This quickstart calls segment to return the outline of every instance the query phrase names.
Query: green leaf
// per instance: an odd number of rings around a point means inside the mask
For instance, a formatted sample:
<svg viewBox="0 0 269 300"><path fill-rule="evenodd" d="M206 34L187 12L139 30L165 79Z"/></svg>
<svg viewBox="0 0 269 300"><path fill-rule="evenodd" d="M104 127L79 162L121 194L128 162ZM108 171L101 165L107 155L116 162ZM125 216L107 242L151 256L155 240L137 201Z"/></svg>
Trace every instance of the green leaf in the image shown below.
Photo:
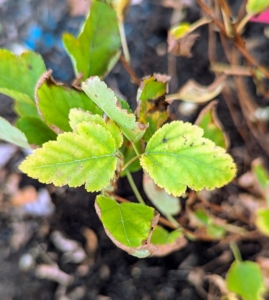
<svg viewBox="0 0 269 300"><path fill-rule="evenodd" d="M204 227L206 232L208 236L218 239L223 237L226 233L226 231L224 227L214 224L214 221L208 214L204 209L197 209L197 210L193 212L193 216L195 217L198 222L197 226L200 227Z"/></svg>
<svg viewBox="0 0 269 300"><path fill-rule="evenodd" d="M269 6L269 0L248 0L246 7L247 13L251 15L255 15L260 13L267 9Z"/></svg>
<svg viewBox="0 0 269 300"><path fill-rule="evenodd" d="M118 124L121 129L123 133L130 141L135 142L141 139L145 132L147 126L137 122L134 114L128 112L122 108L118 102L117 98L112 90L108 88L106 84L99 79L99 78L95 76L88 79L82 83L82 88L87 95L104 111L109 118Z"/></svg>
<svg viewBox="0 0 269 300"><path fill-rule="evenodd" d="M80 108L84 110L90 111L96 114L102 114L101 109L94 104L84 92L69 88L65 85L60 83L56 83L51 76L52 71L49 71L44 74L39 82L37 89L37 103L43 117L45 121L49 126L53 125L65 131L70 131L71 129L68 116L71 108Z"/></svg>
<svg viewBox="0 0 269 300"><path fill-rule="evenodd" d="M25 52L19 57L8 51L0 48L0 92L14 99L22 104L23 109L21 109L21 105L16 105L16 111L22 116L32 116L39 117L35 104L34 93L36 84L41 75L45 72L46 68L41 56L33 52Z"/></svg>
<svg viewBox="0 0 269 300"><path fill-rule="evenodd" d="M236 261L232 263L232 264L228 272L226 277L227 287L230 291L234 292L239 295L245 300L261 300L265 298L261 297L265 290L265 286L264 286L262 273L259 267L256 263L249 261L239 262L241 261Z"/></svg>
<svg viewBox="0 0 269 300"><path fill-rule="evenodd" d="M50 141L51 140L56 140L57 136L57 134L44 124L41 119L32 117L25 117L17 120L16 126L25 134L30 144L41 146L46 142Z"/></svg>
<svg viewBox="0 0 269 300"><path fill-rule="evenodd" d="M57 186L62 186L67 184L71 187L75 187L80 186L86 183L86 189L90 192L98 191L107 186L115 173L117 160L116 155L116 149L115 140L107 130L98 124L83 122L77 126L77 133L64 133L59 135L56 141L52 141L44 144L42 148L35 150L33 154L27 157L27 159L20 165L20 169L31 177L38 179L41 183L52 183Z"/></svg>
<svg viewBox="0 0 269 300"><path fill-rule="evenodd" d="M132 159L138 155L135 152L131 142L125 138L124 137L124 141L122 147L121 145L120 151L122 154L124 158L124 165L130 161ZM140 170L141 168L140 162L139 159L135 159L130 165L128 165L126 169L121 172L121 177L126 176L126 172L128 171L132 173L132 172L136 172ZM142 151L142 145L141 141L139 141L135 143L135 145L139 152L140 154Z"/></svg>
<svg viewBox="0 0 269 300"><path fill-rule="evenodd" d="M201 190L205 188L210 190L224 185L231 181L235 175L236 171L236 167L231 157L222 148L218 147L208 139L202 138L203 130L196 126L189 123L184 123L180 121L175 121L165 125L154 134L148 143L144 153L141 157L140 161L142 166L149 175L155 182L159 186L163 188L170 194L177 196L182 195L186 190L187 186L195 190Z"/></svg>
<svg viewBox="0 0 269 300"><path fill-rule="evenodd" d="M75 132L78 125L79 124L83 122L92 122L100 125L110 132L114 139L116 144L117 149L118 148L122 145L123 141L123 137L121 132L118 126L111 120L106 121L99 115L94 115L89 112L86 112L80 109L71 109L70 112L69 117L70 121L70 125Z"/></svg>
<svg viewBox="0 0 269 300"><path fill-rule="evenodd" d="M156 248L149 243L152 232L152 228L156 226L158 219L155 215L154 209L145 205L134 203L126 203L118 204L114 199L99 195L96 199L95 207L98 215L102 222L107 234L116 246L126 251L130 254L141 258L150 255Z"/></svg>
<svg viewBox="0 0 269 300"><path fill-rule="evenodd" d="M163 256L167 255L172 252L177 251L186 246L187 242L187 241L184 237L182 232L179 228L171 232L169 232L162 227L157 225L153 231L151 239L151 243L157 246L158 250L155 251L152 256Z"/></svg>
<svg viewBox="0 0 269 300"><path fill-rule="evenodd" d="M140 89L138 91L138 98L140 101L138 102L139 122L143 124L149 124L149 125L143 138L147 142L153 134L167 121L168 117L168 113L167 108L168 104L165 100L165 95L167 91L167 84L171 78L169 76L160 74L155 74L151 76L143 79Z"/></svg>
<svg viewBox="0 0 269 300"><path fill-rule="evenodd" d="M179 199L169 194L163 189L159 187L155 184L153 180L144 173L143 180L143 188L147 196L156 208L163 214L175 215L179 213L181 209Z"/></svg>
<svg viewBox="0 0 269 300"><path fill-rule="evenodd" d="M27 148L31 149L31 146L29 145L26 137L25 134L15 127L11 125L8 121L1 117L0 118L0 140L4 140L5 141L16 145L20 147Z"/></svg>
<svg viewBox="0 0 269 300"><path fill-rule="evenodd" d="M209 139L214 142L217 146L227 149L229 146L229 140L227 136L225 135L224 130L217 116L216 109L217 102L213 101L212 101L201 111L195 123L197 125L203 129L204 131L204 137Z"/></svg>
<svg viewBox="0 0 269 300"><path fill-rule="evenodd" d="M107 4L97 1L93 1L90 9L90 13L87 18L85 23L77 39L69 33L65 33L63 36L63 43L72 61L76 75L78 76L81 71L83 74L83 80L91 76L96 75L103 77L111 70L119 58L121 43L118 26L116 13L113 8Z"/></svg>
<svg viewBox="0 0 269 300"><path fill-rule="evenodd" d="M267 208L260 208L255 211L256 216L255 223L260 232L267 236L269 236L269 209Z"/></svg>
<svg viewBox="0 0 269 300"><path fill-rule="evenodd" d="M269 175L263 164L262 160L259 157L252 162L252 171L258 183L259 187L261 191L264 195L266 198L266 196L269 197L268 192L269 194Z"/></svg>

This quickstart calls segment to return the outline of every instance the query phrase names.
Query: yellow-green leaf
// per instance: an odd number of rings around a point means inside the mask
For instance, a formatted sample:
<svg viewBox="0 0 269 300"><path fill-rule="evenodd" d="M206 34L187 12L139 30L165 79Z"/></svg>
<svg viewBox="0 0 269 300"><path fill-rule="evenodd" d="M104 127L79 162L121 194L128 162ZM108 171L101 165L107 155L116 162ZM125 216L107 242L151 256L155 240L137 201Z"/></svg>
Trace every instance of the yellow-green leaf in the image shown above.
<svg viewBox="0 0 269 300"><path fill-rule="evenodd" d="M224 185L231 181L235 175L236 171L236 167L231 156L227 154L223 148L218 147L211 141L202 137L203 133L202 129L189 123L184 123L180 121L175 121L165 125L154 134L148 143L144 153L141 157L140 161L142 166L157 185L163 188L170 194L177 196L182 195L186 190L187 186L197 191L205 188L210 190Z"/></svg>
<svg viewBox="0 0 269 300"><path fill-rule="evenodd" d="M269 6L269 0L248 0L246 7L247 13L251 15L255 15L260 13L267 9Z"/></svg>
<svg viewBox="0 0 269 300"><path fill-rule="evenodd" d="M87 95L103 110L110 119L117 123L117 124L121 129L124 135L131 141L135 142L141 139L145 132L147 126L140 123L136 121L135 115L122 108L117 99L113 91L102 81L96 76L95 76L88 79L82 83L82 88Z"/></svg>
<svg viewBox="0 0 269 300"><path fill-rule="evenodd" d="M115 141L111 134L103 127L98 124L90 122L87 123L83 122L77 126L77 133L64 133L59 135L56 141L52 141L44 144L42 148L35 150L33 154L27 157L25 161L20 165L20 169L31 177L38 179L41 183L52 183L57 186L69 185L71 187L76 187L85 184L86 189L91 192L98 191L107 186L114 175L117 162Z"/></svg>

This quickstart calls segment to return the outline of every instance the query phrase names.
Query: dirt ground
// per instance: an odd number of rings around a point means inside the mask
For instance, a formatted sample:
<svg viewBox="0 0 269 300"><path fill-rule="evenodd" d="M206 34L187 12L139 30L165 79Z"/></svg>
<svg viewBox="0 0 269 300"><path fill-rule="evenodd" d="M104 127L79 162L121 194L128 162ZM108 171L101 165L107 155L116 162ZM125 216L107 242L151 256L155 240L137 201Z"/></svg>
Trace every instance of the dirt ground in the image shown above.
<svg viewBox="0 0 269 300"><path fill-rule="evenodd" d="M116 248L106 235L94 209L95 195L87 193L83 187L76 189L45 186L19 172L17 166L26 154L14 147L3 150L0 146L1 153L12 153L0 167L0 299L5 300L120 300L124 299L159 300L181 300L220 299L219 290L204 277L210 274L217 274L224 277L233 259L228 242L196 240L188 242L186 247L165 257L140 259L131 256ZM144 0L138 5L132 5L127 15L125 28L131 56L131 66L140 78L155 72L173 74L170 91L175 93L190 77L207 86L214 80L214 75L210 70L208 54L208 30L204 26L200 32L200 37L193 47L191 58L173 57L167 54L166 46L167 32L170 27L173 11L172 7L166 7L156 0ZM52 67L54 79L69 83L74 79L70 60L67 56L60 41L62 33L67 31L76 34L83 19L82 16L70 16L69 9L64 0L50 0L46 1L30 0L0 0L0 48L7 48L17 53L27 48L41 53L48 69ZM239 176L249 170L251 162L258 157L263 157L268 163L268 155L249 133L249 144L246 143L233 120L222 95L221 95L218 99L218 115L231 141L230 152L237 163ZM106 80L111 87L126 99L134 110L137 86L131 82L127 72L119 62ZM252 23L247 26L245 34L246 39L255 44L259 36L258 47L252 47L252 52L262 64L269 65L269 41L262 35L264 24ZM243 259L254 260L260 255L269 258L269 240L259 234L242 240L237 240ZM212 203L218 205L227 201L232 207L242 193L249 193L234 181L227 186L212 193ZM27 187L30 196L37 193L42 203L41 208L25 208L14 195ZM11 99L0 94L0 115L11 121L15 120ZM118 195L132 201L136 201L127 180L123 178L119 181ZM184 120L194 122L203 105L188 115L183 115L176 104L171 107L175 116ZM200 10L197 4L193 3L186 12L185 19L192 22L199 18ZM266 105L268 98L255 96L255 85L250 80L248 86L259 105ZM142 189L142 172L134 173L135 182L145 198ZM216 52L220 60L224 57L221 48ZM238 104L234 105L239 118L242 118ZM230 1L234 10L238 9L237 1ZM181 199L182 209L185 210L185 200ZM252 225L246 224L249 230L254 230ZM63 241L59 246L57 240ZM241 127L245 130L243 121Z"/></svg>

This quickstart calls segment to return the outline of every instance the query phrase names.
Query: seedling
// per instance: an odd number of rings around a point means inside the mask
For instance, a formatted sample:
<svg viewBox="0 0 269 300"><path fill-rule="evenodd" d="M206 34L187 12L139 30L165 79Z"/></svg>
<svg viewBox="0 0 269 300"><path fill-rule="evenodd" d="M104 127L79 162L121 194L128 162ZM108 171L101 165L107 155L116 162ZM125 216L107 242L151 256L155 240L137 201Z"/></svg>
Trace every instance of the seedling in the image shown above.
<svg viewBox="0 0 269 300"><path fill-rule="evenodd" d="M19 166L20 170L43 183L59 186L67 185L71 187L85 186L87 192L102 192L96 197L95 208L107 234L116 245L134 256L144 257L158 253L160 255L168 253L170 249L176 249L175 245L179 238L183 241L183 233L179 225L172 215L178 214L180 207L174 203L177 198L185 193L188 188L198 191L205 189L211 190L223 186L232 180L236 173L236 167L231 157L226 151L207 138L203 137L203 129L195 125L178 121L170 122L167 108L170 104L166 100L168 76L157 74L143 79L137 95L138 107L134 114L126 102L118 98L112 90L101 80L111 69L119 57L121 41L116 14L113 8L106 4L97 1L92 4L90 13L77 40L69 34L63 36L64 44L72 60L75 72L78 77L72 88L54 81L51 71L46 71L42 58L33 52L27 52L18 57L5 50L0 50L0 92L9 96L15 100L14 108L19 116L15 128L1 117L1 139L14 143L21 147L36 148ZM157 199L153 202L160 211L177 229L170 233L158 225L159 214L153 207L146 205L134 183L131 173L142 168L152 184L163 192L168 204L164 205ZM126 176L139 203L118 203L114 186L120 176ZM104 29L99 36L100 23ZM165 245L166 249L160 252L161 245ZM174 208L171 212L170 202Z"/></svg>

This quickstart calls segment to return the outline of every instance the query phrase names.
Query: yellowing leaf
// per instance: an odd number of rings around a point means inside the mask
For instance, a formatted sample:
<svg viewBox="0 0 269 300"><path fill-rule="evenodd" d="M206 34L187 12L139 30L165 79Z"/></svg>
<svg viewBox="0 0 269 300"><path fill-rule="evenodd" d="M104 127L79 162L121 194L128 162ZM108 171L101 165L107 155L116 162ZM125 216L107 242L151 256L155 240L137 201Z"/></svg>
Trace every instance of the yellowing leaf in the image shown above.
<svg viewBox="0 0 269 300"><path fill-rule="evenodd" d="M228 136L224 133L224 129L217 116L216 109L217 102L216 101L212 101L201 111L195 123L197 125L203 129L204 131L204 137L209 139L213 141L217 146L227 149L228 148L230 143L229 140Z"/></svg>
<svg viewBox="0 0 269 300"><path fill-rule="evenodd" d="M36 91L36 98L39 109L45 121L49 126L53 125L60 129L64 131L69 131L71 130L68 117L70 109L75 108L80 108L84 110L91 111L92 113L101 114L102 112L90 98L82 91L75 90L68 87L64 84L55 82L51 75L53 71L48 71L42 75L42 77L39 81Z"/></svg>
<svg viewBox="0 0 269 300"><path fill-rule="evenodd" d="M108 5L108 4L97 1L93 1L90 8L90 12L80 33L78 38L75 38L72 34L66 33L63 36L63 42L66 49L71 58L77 77L81 71L83 74L83 80L91 76L96 75L103 77L110 71L119 58L119 52L121 44L116 13L113 8Z"/></svg>
<svg viewBox="0 0 269 300"><path fill-rule="evenodd" d="M38 179L43 183L52 183L57 186L62 186L67 184L71 187L76 187L85 184L86 189L91 192L98 191L107 186L114 175L117 161L116 156L116 149L115 140L107 130L98 124L83 122L77 126L77 133L64 133L59 135L56 141L52 141L44 144L42 148L35 150L33 154L27 157L19 167L22 171L26 173L31 177Z"/></svg>
<svg viewBox="0 0 269 300"><path fill-rule="evenodd" d="M256 216L255 223L260 232L267 236L269 236L269 209L265 208L260 208L255 211Z"/></svg>
<svg viewBox="0 0 269 300"><path fill-rule="evenodd" d="M103 110L110 119L117 123L117 124L121 129L124 135L131 141L135 142L141 139L145 132L147 126L137 122L134 114L130 113L126 110L122 109L113 91L107 87L108 86L97 77L95 76L88 79L82 83L82 88L87 95Z"/></svg>
<svg viewBox="0 0 269 300"><path fill-rule="evenodd" d="M11 125L8 121L1 117L0 118L0 140L4 140L5 141L16 145L20 147L27 148L31 149L31 146L29 145L26 137L25 134L15 127Z"/></svg>
<svg viewBox="0 0 269 300"><path fill-rule="evenodd" d="M187 186L195 190L201 190L205 188L210 190L224 185L231 181L235 175L236 171L236 167L232 159L222 148L218 147L211 141L202 137L204 131L196 126L189 123L184 123L180 121L175 121L165 125L154 134L148 143L144 153L140 159L141 164L144 169L154 181L157 185L163 188L170 194L177 196L181 195L186 191Z"/></svg>
<svg viewBox="0 0 269 300"><path fill-rule="evenodd" d="M130 3L130 0L112 0L112 5L115 10L117 14L118 19L120 23L123 22L124 17L124 13L127 9Z"/></svg>
<svg viewBox="0 0 269 300"><path fill-rule="evenodd" d="M165 95L167 92L168 87L167 87L170 77L166 75L162 74L152 74L154 75L144 78L143 79L140 88L139 88L137 97L138 99L138 108L139 122L143 124L149 124L143 139L147 142L157 129L158 129L167 121L168 117L168 113L167 108L168 104L165 100Z"/></svg>
<svg viewBox="0 0 269 300"><path fill-rule="evenodd" d="M216 79L212 84L208 86L204 86L199 84L195 81L191 79L175 94L168 95L166 98L166 101L170 102L173 100L181 100L191 102L199 103L203 103L213 99L221 93L223 88L225 84L226 75L223 75Z"/></svg>
<svg viewBox="0 0 269 300"><path fill-rule="evenodd" d="M247 13L251 15L255 15L260 13L267 9L269 6L269 0L248 0L246 7Z"/></svg>
<svg viewBox="0 0 269 300"><path fill-rule="evenodd" d="M114 139L116 144L117 149L118 148L122 145L123 141L123 137L121 132L118 126L112 120L108 120L107 123L100 115L96 115L89 113L91 112L86 112L80 109L71 109L69 116L70 122L70 124L75 132L77 127L80 123L85 122L92 122L96 124L98 124L105 128L108 132L110 132Z"/></svg>
<svg viewBox="0 0 269 300"><path fill-rule="evenodd" d="M98 215L103 224L106 232L109 237L116 246L126 251L130 254L139 258L146 257L153 253L156 249L156 247L150 243L151 234L158 221L158 215L156 216L153 208L145 205L134 203L125 203L119 204L113 199L100 195L96 197L95 207Z"/></svg>

